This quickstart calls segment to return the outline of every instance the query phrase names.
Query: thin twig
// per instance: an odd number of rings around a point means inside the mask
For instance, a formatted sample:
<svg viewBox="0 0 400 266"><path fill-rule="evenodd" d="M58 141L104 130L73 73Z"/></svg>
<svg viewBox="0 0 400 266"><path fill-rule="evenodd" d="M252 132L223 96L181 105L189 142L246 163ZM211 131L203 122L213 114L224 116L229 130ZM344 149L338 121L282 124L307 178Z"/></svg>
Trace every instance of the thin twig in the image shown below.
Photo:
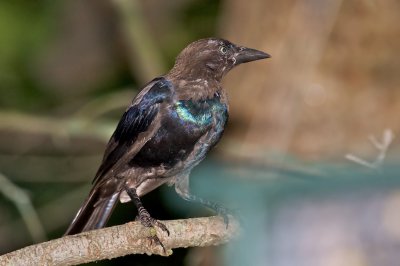
<svg viewBox="0 0 400 266"><path fill-rule="evenodd" d="M218 245L226 242L238 233L239 225L235 220L230 219L229 227L227 228L222 218L214 216L215 217L197 218L181 220L163 221L170 231L170 236L167 236L158 229L158 236L168 250L166 255L161 246L153 243L149 240L150 230L146 229L138 222L133 222L122 225L86 232L76 235L68 236L35 245L29 246L13 252L0 256L0 265L75 265L95 261L123 256L129 254L146 254L150 255L154 254L168 256L172 254L172 248L187 247L195 246L198 247L214 245Z"/></svg>
<svg viewBox="0 0 400 266"><path fill-rule="evenodd" d="M66 227L76 213L76 208L82 201L86 195L90 185L86 184L74 190L72 190L49 201L35 209L43 225L47 232L51 232L58 230L62 227ZM2 236L0 246L5 246L10 250L17 248L32 242L27 240L25 236L21 233L12 233L15 232L20 232L22 227L24 226L24 221L22 218L18 218L6 223L0 225L0 236ZM44 241L44 238L39 241L35 241L36 244ZM49 219L49 214L51 214L51 219Z"/></svg>
<svg viewBox="0 0 400 266"><path fill-rule="evenodd" d="M369 139L371 143L378 151L378 153L374 161L370 162L367 161L357 156L350 153L345 155L345 158L349 160L372 169L376 169L380 168L383 163L390 145L393 142L394 138L394 133L389 129L385 129L382 135L382 139L381 141L377 140L375 136L371 135Z"/></svg>
<svg viewBox="0 0 400 266"><path fill-rule="evenodd" d="M24 222L27 227L30 234L35 242L40 242L46 240L46 235L38 215L33 206L29 197L26 192L11 182L7 177L0 173L0 192L7 198L14 203L20 214Z"/></svg>

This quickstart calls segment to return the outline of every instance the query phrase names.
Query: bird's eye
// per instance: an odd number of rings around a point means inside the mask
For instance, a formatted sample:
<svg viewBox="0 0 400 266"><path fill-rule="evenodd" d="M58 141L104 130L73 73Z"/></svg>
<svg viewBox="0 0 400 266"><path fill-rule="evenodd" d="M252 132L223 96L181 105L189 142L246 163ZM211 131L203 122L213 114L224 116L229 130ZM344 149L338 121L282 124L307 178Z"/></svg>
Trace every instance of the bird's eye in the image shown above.
<svg viewBox="0 0 400 266"><path fill-rule="evenodd" d="M226 54L228 50L226 46L220 46L219 50L222 54Z"/></svg>

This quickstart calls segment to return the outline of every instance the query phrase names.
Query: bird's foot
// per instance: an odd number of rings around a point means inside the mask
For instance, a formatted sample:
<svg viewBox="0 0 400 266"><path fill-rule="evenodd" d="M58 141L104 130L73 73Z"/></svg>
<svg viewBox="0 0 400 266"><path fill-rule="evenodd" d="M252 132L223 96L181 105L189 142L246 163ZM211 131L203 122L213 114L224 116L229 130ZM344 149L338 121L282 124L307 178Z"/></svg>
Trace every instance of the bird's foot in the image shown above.
<svg viewBox="0 0 400 266"><path fill-rule="evenodd" d="M158 237L157 234L155 227L156 226L160 228L169 235L169 231L165 225L157 220L151 217L149 213L143 206L141 202L139 197L136 192L136 189L130 187L125 184L125 191L126 191L128 195L135 204L138 210L138 215L135 220L140 220L141 223L146 227L150 228L150 240L155 243L161 245L164 251L164 253L168 254L166 251L165 247Z"/></svg>
<svg viewBox="0 0 400 266"><path fill-rule="evenodd" d="M159 221L151 217L149 213L144 209L144 208L139 211L139 215L138 218L142 224L144 226L149 228L150 230L150 234L149 239L153 242L160 245L163 249L165 254L166 253L167 253L165 247L157 235L157 232L155 228L156 226L160 228L162 231L166 232L169 237L170 233L165 225Z"/></svg>

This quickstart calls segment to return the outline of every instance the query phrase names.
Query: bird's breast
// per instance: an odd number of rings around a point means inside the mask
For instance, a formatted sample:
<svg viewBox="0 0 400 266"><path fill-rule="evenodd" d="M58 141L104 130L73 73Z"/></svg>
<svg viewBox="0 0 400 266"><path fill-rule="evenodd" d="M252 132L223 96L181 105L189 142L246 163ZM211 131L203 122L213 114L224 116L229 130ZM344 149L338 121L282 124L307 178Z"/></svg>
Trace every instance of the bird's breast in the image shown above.
<svg viewBox="0 0 400 266"><path fill-rule="evenodd" d="M217 99L210 99L201 101L185 100L181 100L172 105L164 114L161 122L161 126L154 136L145 144L141 150L132 161L133 164L139 166L153 166L162 165L166 167L172 167L178 163L184 161L194 148L198 140L208 131L217 127L214 131L221 134L227 118L227 107ZM211 146L215 143L207 143ZM212 139L219 139L219 135L217 137Z"/></svg>
<svg viewBox="0 0 400 266"><path fill-rule="evenodd" d="M188 125L196 127L203 127L209 125L212 121L214 115L214 110L216 106L208 104L206 101L199 102L187 101L178 101L174 107L174 111L180 121Z"/></svg>

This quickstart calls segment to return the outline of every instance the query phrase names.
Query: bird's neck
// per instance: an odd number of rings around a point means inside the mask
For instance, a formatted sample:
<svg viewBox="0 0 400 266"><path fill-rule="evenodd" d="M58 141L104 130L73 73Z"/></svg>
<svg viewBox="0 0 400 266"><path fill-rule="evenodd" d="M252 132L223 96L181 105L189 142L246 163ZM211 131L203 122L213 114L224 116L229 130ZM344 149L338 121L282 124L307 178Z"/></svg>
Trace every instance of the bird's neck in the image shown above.
<svg viewBox="0 0 400 266"><path fill-rule="evenodd" d="M214 69L211 68L202 62L196 62L194 61L189 64L187 63L182 63L179 61L177 61L174 66L167 75L173 79L180 80L189 80L187 81L196 80L204 80L210 83L217 83L221 82L222 76L222 72L220 73Z"/></svg>
<svg viewBox="0 0 400 266"><path fill-rule="evenodd" d="M180 92L184 92L185 95L187 90L192 94L198 96L195 98L209 98L217 91L221 89L221 80L222 76L215 75L216 72L209 68L204 64L200 62L194 61L190 63L183 63L178 60L174 66L170 71L165 77L171 81L176 87Z"/></svg>
<svg viewBox="0 0 400 266"><path fill-rule="evenodd" d="M220 81L213 79L201 77L189 78L185 76L178 75L178 76L168 74L164 77L173 83L176 91L179 96L179 98L184 99L194 99L192 100L209 99L214 98L215 94L216 95L222 96L222 99L226 99L225 92L222 87Z"/></svg>

